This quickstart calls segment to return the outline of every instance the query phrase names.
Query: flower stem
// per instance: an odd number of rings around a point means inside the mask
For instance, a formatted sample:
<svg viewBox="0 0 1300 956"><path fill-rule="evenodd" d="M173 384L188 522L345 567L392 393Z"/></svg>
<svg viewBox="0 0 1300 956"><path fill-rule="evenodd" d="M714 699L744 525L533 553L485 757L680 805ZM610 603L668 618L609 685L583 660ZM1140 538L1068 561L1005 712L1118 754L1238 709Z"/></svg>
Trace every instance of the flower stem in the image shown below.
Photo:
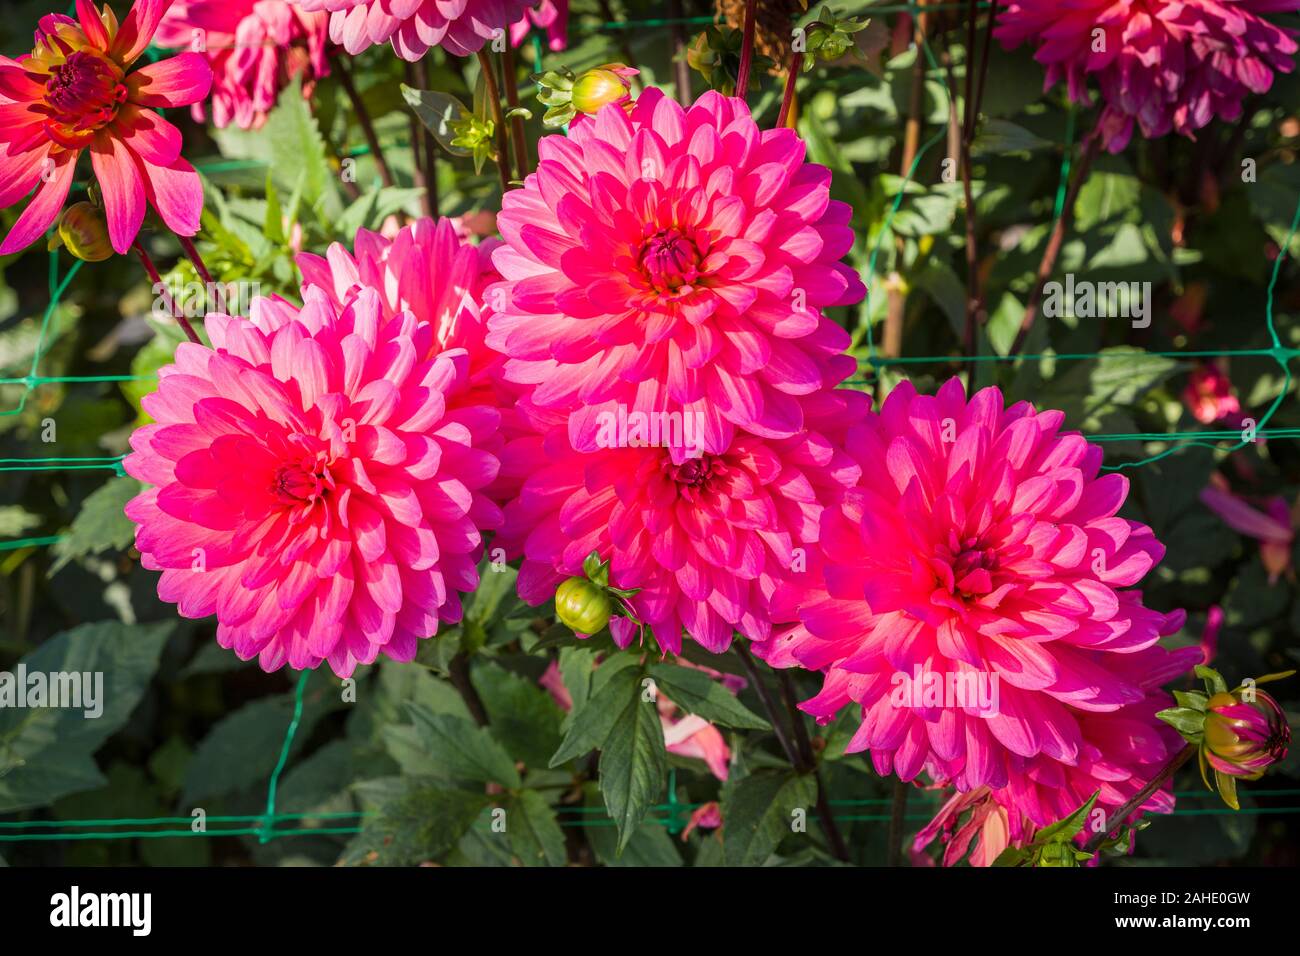
<svg viewBox="0 0 1300 956"><path fill-rule="evenodd" d="M912 786L904 781L896 779L893 786L890 823L888 833L886 857L886 866L893 867L900 865L907 802Z"/></svg>
<svg viewBox="0 0 1300 956"><path fill-rule="evenodd" d="M229 314L223 291L219 284L215 282L203 261L196 246L190 238L178 235L177 238L182 248L204 283L206 288L215 298L216 310L222 313Z"/></svg>
<svg viewBox="0 0 1300 956"><path fill-rule="evenodd" d="M500 93L491 59L484 48L476 53L487 90L487 96L492 113L498 139L498 158L497 162L503 197L510 188L510 152L507 137L507 131L500 99Z"/></svg>
<svg viewBox="0 0 1300 956"><path fill-rule="evenodd" d="M689 106L691 99L691 71L685 55L686 43L684 30L680 21L682 17L681 0L669 0L669 18L674 21L670 30L676 99L682 106ZM627 65L635 67L635 63L629 60Z"/></svg>
<svg viewBox="0 0 1300 956"><path fill-rule="evenodd" d="M733 646L743 665L766 712L778 741L792 767L799 767L800 761L783 722L780 718L776 704L764 682L752 656L740 642L734 642Z"/></svg>
<svg viewBox="0 0 1300 956"><path fill-rule="evenodd" d="M529 171L529 162L523 117L516 115L511 118L511 136L514 152L516 171L516 179L521 180L525 179ZM514 52L508 41L502 56L502 68L506 99L512 112L520 107Z"/></svg>
<svg viewBox="0 0 1300 956"><path fill-rule="evenodd" d="M1061 213L1054 225L1037 272L1035 285L1028 300L1022 322L1009 354L1014 356L1022 349L1037 316L1039 303L1046 285L1052 274L1072 218L1075 201L1082 186L1087 177L1089 168L1101 144L1099 132L1095 132L1086 142L1074 178L1069 187Z"/></svg>
<svg viewBox="0 0 1300 956"><path fill-rule="evenodd" d="M395 181L385 158L368 111L353 81L344 57L336 57L334 62L342 87L347 95L377 167L383 186L392 187Z"/></svg>
<svg viewBox="0 0 1300 956"><path fill-rule="evenodd" d="M1167 781L1182 765L1188 761L1197 748L1194 744L1189 743L1183 748L1133 797L1110 815L1109 820L1113 822L1104 830L1093 835L1083 847L1084 852L1095 853L1114 830L1122 826L1129 816L1143 805L1149 797Z"/></svg>
<svg viewBox="0 0 1300 956"><path fill-rule="evenodd" d="M451 682L462 698L472 717L479 726L487 726L489 722L486 710L481 698L471 682L467 656L458 653L449 663L449 675Z"/></svg>
<svg viewBox="0 0 1300 956"><path fill-rule="evenodd" d="M811 745L802 713L798 710L795 689L788 670L782 669L777 671L783 697L794 729L795 741L802 764L802 769L814 773L817 785L817 809L834 856L842 862L850 862L849 852L837 825L830 807L826 788Z"/></svg>
<svg viewBox="0 0 1300 956"><path fill-rule="evenodd" d="M409 121L410 134L418 184L423 185L425 190L422 203L426 215L432 219L438 216L439 203L436 166L437 144L432 134L412 112ZM424 90L429 88L428 60L422 59L414 63L406 63L407 83L414 88Z"/></svg>
<svg viewBox="0 0 1300 956"><path fill-rule="evenodd" d="M173 300L155 265L141 244L137 240L131 247L137 253L153 285L153 290L159 295L190 341L201 345L201 340L182 312L177 309Z"/></svg>
<svg viewBox="0 0 1300 956"><path fill-rule="evenodd" d="M797 77L801 72L804 56L802 52L794 51L792 55L787 75L783 97L775 128L781 128L794 125L791 122L791 111L795 101L795 89Z"/></svg>
<svg viewBox="0 0 1300 956"><path fill-rule="evenodd" d="M735 95L743 101L747 101L747 94L751 69L755 36L757 0L745 0L741 53L737 76Z"/></svg>

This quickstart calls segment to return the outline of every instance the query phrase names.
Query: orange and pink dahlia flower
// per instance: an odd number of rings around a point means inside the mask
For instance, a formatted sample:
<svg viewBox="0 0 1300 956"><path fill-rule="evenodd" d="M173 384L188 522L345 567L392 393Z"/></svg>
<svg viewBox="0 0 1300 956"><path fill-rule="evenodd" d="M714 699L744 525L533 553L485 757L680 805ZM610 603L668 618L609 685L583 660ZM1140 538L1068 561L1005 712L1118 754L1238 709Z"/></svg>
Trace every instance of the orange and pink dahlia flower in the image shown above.
<svg viewBox="0 0 1300 956"><path fill-rule="evenodd" d="M76 0L77 19L52 13L40 19L33 51L16 59L0 56L0 208L15 204L36 189L33 197L0 246L0 256L26 248L55 221L72 184L78 157L87 149L101 190L111 244L117 253L127 252L139 231L148 205L155 208L168 228L182 237L196 234L204 201L199 176L181 156L182 134L156 110L189 105L207 96L213 72L201 55L187 53L135 68L172 0L137 0L120 26L110 7L98 10L91 0Z"/></svg>

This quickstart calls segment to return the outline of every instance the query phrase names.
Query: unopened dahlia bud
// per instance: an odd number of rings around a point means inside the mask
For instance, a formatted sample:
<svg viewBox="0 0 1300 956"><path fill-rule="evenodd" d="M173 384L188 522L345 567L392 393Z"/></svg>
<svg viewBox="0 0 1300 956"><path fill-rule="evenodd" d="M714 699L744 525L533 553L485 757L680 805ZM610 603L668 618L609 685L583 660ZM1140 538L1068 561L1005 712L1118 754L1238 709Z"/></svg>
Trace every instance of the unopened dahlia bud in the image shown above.
<svg viewBox="0 0 1300 956"><path fill-rule="evenodd" d="M638 72L619 63L612 63L588 70L578 76L572 87L571 100L574 109L579 113L593 114L607 104L627 101L630 97L630 77Z"/></svg>
<svg viewBox="0 0 1300 956"><path fill-rule="evenodd" d="M1204 748L1209 765L1221 773L1248 779L1258 779L1267 767L1283 760L1286 756L1291 737L1285 714L1274 698L1266 692L1252 688L1214 695L1208 701L1204 727Z"/></svg>
<svg viewBox="0 0 1300 956"><path fill-rule="evenodd" d="M600 585L586 578L574 576L559 584L555 597L557 616L561 622L579 634L595 634L608 624L613 608L611 597Z"/></svg>
<svg viewBox="0 0 1300 956"><path fill-rule="evenodd" d="M83 201L72 205L63 212L58 224L57 239L51 239L51 249L62 243L73 256L86 261L94 262L106 260L115 254L109 239L106 220L103 211L89 202Z"/></svg>

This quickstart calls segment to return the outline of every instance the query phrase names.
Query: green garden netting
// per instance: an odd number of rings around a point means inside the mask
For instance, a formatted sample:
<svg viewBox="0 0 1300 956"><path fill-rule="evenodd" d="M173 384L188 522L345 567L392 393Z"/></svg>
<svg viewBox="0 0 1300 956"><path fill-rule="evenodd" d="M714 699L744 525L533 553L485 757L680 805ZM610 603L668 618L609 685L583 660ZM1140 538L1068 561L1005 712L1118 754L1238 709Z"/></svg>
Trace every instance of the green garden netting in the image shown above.
<svg viewBox="0 0 1300 956"><path fill-rule="evenodd" d="M296 836L354 835L362 832L363 811L330 813L277 813L277 790L301 719L305 691L313 672L304 670L297 680L293 715L287 727L279 758L269 781L265 811L257 815L206 816L206 823L220 826L193 829L194 817L118 818L0 822L0 843L102 840L231 837L257 837L260 843ZM1267 428L1292 386L1291 361L1300 356L1300 350L1284 346L1274 325L1274 294L1289 248L1300 227L1300 199L1269 276L1264 322L1271 344L1266 348L1207 351L1135 351L1134 358L1150 356L1174 359L1248 357L1272 359L1283 373L1283 385L1257 421L1255 438L1298 438L1300 428ZM49 303L43 314L30 366L24 376L0 378L0 385L24 388L16 407L0 411L0 417L22 414L33 391L43 385L147 381L153 376L40 376L39 370L52 317L84 263L78 260L60 276L58 251L49 253ZM1240 430L1193 429L1185 431L1088 434L1089 441L1161 443L1168 446L1142 459L1103 466L1104 470L1135 469L1189 448L1205 448L1229 454L1250 444ZM1083 362L1103 359L1103 353L1061 353L883 356L877 348L870 319L873 286L869 281L865 315L866 366L872 369L965 363L1034 361ZM1222 806L1177 807L1173 816L1242 815L1286 815L1300 813L1300 803L1276 803L1272 801L1300 796L1300 789L1253 790L1251 798L1266 803L1235 810ZM122 456L102 457L0 459L0 472L107 470L123 476ZM876 260L923 156L948 134L943 127L920 146L895 195L869 253L867 276L874 276ZM691 813L702 805L677 801L674 770L667 789L668 801L653 807L647 819L675 833L684 829ZM872 812L873 806L888 811L891 799L830 800L837 822L889 822L891 813ZM616 826L601 807L556 807L562 827ZM606 31L714 23L711 17L605 22L592 29ZM1053 219L1062 215L1073 154L1074 112L1070 110ZM0 541L0 551L49 546L61 539L58 535ZM928 821L937 805L934 791L919 791L930 812L905 814L907 821ZM873 5L867 13L921 12L918 4ZM1218 800L1217 794L1202 790L1176 792L1181 800ZM970 8L966 3L925 4L924 13ZM922 50L932 71L941 71L930 45L922 39ZM532 34L534 54L539 65L544 55L539 32ZM201 171L213 172L233 168L230 162L199 165ZM871 385L869 379L850 379L848 385ZM258 165L255 161L239 160L235 166ZM986 0L975 5L979 10L993 6Z"/></svg>

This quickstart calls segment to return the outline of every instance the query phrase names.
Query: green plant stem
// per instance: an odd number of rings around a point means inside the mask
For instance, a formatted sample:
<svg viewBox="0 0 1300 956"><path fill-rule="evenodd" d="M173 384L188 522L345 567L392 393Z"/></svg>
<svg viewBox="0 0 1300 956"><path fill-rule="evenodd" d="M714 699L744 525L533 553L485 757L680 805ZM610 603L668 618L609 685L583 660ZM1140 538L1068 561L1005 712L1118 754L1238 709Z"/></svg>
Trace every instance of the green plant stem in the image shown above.
<svg viewBox="0 0 1300 956"><path fill-rule="evenodd" d="M348 97L358 122L361 127L372 157L376 164L383 186L390 187L394 185L395 181L385 158L368 111L353 81L344 57L336 57L333 61L333 66L338 76L342 87Z"/></svg>
<svg viewBox="0 0 1300 956"><path fill-rule="evenodd" d="M510 188L510 152L507 135L507 130L500 99L500 93L490 57L484 49L480 49L476 54L487 89L487 96L493 116L498 142L498 157L497 162L503 197Z"/></svg>
<svg viewBox="0 0 1300 956"><path fill-rule="evenodd" d="M850 853L836 822L829 803L827 791L822 774L818 766L804 722L803 714L798 710L797 697L790 673L787 669L778 669L777 673L784 701L792 723L795 740L803 770L814 775L817 785L817 796L816 805L833 855L842 862L850 862Z"/></svg>
<svg viewBox="0 0 1300 956"><path fill-rule="evenodd" d="M190 260L206 287L215 296L217 309L219 312L228 314L228 309L220 285L214 281L203 261L196 246L190 238L183 236L177 235L178 240L186 255Z"/></svg>
<svg viewBox="0 0 1300 956"><path fill-rule="evenodd" d="M449 663L449 676L452 683L462 698L475 722L481 726L487 726L489 722L486 710L481 698L474 687L470 676L467 656L458 653Z"/></svg>
<svg viewBox="0 0 1300 956"><path fill-rule="evenodd" d="M529 159L523 117L514 114L511 118L511 136L514 152L517 180L523 181L529 173ZM507 103L513 113L520 108L514 52L508 41L505 50L502 54L502 69Z"/></svg>
<svg viewBox="0 0 1300 956"><path fill-rule="evenodd" d="M1179 769L1186 763L1197 749L1196 745L1189 743L1172 758L1165 765L1140 791L1118 809L1109 815L1107 828L1093 835L1084 845L1084 852L1095 853L1112 832L1122 826L1129 816L1135 811Z"/></svg>

